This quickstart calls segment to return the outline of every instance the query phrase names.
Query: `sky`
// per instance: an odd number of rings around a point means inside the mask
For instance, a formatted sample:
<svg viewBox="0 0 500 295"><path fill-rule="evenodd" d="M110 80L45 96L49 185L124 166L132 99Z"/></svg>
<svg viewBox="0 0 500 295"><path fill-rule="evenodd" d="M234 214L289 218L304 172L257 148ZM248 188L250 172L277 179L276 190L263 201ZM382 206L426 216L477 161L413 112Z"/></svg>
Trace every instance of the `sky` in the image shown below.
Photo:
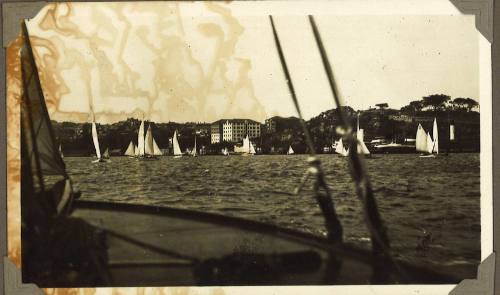
<svg viewBox="0 0 500 295"><path fill-rule="evenodd" d="M244 10L246 4L237 1L229 3L154 2L49 4L28 24L29 31L35 51L45 96L57 101L50 113L52 118L59 121L88 122L92 110L100 123L111 123L131 117L144 118L158 122L209 122L224 118L250 118L261 122L272 116L296 116L278 56L267 12ZM357 109L366 109L384 101L396 109L430 94L446 94L452 97L470 97L477 100L479 95L478 37L473 16L443 15L334 15L326 12L315 16L331 64L343 103ZM335 106L307 16L296 12L287 14L281 11L274 19L304 117L308 119Z"/></svg>

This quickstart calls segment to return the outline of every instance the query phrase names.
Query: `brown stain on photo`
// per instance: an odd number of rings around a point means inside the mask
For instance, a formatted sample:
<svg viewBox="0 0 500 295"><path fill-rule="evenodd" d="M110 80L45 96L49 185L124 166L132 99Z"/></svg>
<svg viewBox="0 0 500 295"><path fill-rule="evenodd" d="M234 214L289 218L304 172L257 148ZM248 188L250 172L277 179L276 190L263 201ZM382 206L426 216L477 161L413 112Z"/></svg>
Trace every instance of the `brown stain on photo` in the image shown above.
<svg viewBox="0 0 500 295"><path fill-rule="evenodd" d="M170 3L173 19L178 23L176 27L180 35L166 40L173 42L163 42L161 48L156 48L143 39L146 45L155 52L157 61L170 63L173 68L168 70L156 68L154 78L158 85L152 94L137 88L136 83L139 74L128 67L122 55L126 43L130 33L130 24L122 9L126 4L137 10L143 9L161 15L154 8L154 4L136 3L104 3L118 15L123 27L123 33L96 9L92 9L96 15L92 19L111 32L116 40L105 40L96 35L86 35L70 19L73 14L72 4L68 3L48 4L38 25L43 30L56 32L63 36L69 36L86 40L90 45L91 52L96 59L95 63L86 63L84 53L68 48L58 37L44 38L34 35L30 36L46 103L50 115L56 115L65 120L84 121L88 120L88 112L65 112L59 109L61 97L71 91L60 72L76 67L80 68L80 77L87 88L89 107L93 105L91 73L91 67L97 67L101 79L111 87L102 91L109 95L126 95L133 97L148 95L150 107L154 105L158 91L165 90L175 93L180 100L171 99L168 106L196 112L213 113L213 108L207 106L207 97L210 92L228 95L229 101L222 113L228 115L235 112L257 113L261 118L265 116L263 108L256 99L249 73L251 69L250 61L242 58L235 58L242 65L234 82L227 78L227 62L234 57L236 44L244 29L232 15L230 9L214 3L205 3L206 7L221 18L228 27L227 34L218 23L203 23L198 28L199 32L206 36L216 39L217 46L208 71L204 74L200 61L195 59L189 45L182 39L183 31L178 3ZM20 107L22 91L20 65L20 51L23 41L21 35L7 47L7 143L7 194L8 258L21 268L20 157ZM99 294L176 295L199 294L195 288L183 287L149 287L145 288L107 288L99 290ZM97 288L45 288L44 293L52 295L92 295L98 292ZM189 64L199 77L198 82L193 84L182 75L172 73L183 72L184 64ZM118 53L114 58L107 57L100 47L115 46L118 44ZM237 108L238 96L242 95L249 101L250 109ZM111 113L98 114L107 117L111 120L119 120L131 114ZM211 295L225 295L223 288L209 288ZM114 65L119 69L123 79L118 79L116 72L110 70ZM221 82L223 86L214 90L214 80ZM172 57L181 59L178 63L172 63ZM174 83L164 80L165 76L173 79ZM59 9L65 8L66 13L57 13ZM165 57L165 50L171 54Z"/></svg>

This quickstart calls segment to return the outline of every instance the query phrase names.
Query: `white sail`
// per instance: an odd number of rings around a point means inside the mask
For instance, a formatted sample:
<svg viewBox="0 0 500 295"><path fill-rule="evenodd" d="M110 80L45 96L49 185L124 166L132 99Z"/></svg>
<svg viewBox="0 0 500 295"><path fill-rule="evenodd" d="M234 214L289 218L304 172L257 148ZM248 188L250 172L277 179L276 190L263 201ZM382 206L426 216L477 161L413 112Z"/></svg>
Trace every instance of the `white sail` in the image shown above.
<svg viewBox="0 0 500 295"><path fill-rule="evenodd" d="M101 158L101 154L99 144L97 130L96 125L94 120L92 123L92 136L95 149L97 158L99 159Z"/></svg>
<svg viewBox="0 0 500 295"><path fill-rule="evenodd" d="M249 154L256 154L256 152L252 143L250 141L249 143Z"/></svg>
<svg viewBox="0 0 500 295"><path fill-rule="evenodd" d="M343 156L347 156L349 153L349 149L345 149L344 144L343 146L342 138L340 138L336 145L335 152Z"/></svg>
<svg viewBox="0 0 500 295"><path fill-rule="evenodd" d="M173 147L174 155L177 156L182 155L182 153L178 142L177 135L177 131L175 131L173 137Z"/></svg>
<svg viewBox="0 0 500 295"><path fill-rule="evenodd" d="M229 152L227 148L225 148L222 150L222 154L225 156L229 155Z"/></svg>
<svg viewBox="0 0 500 295"><path fill-rule="evenodd" d="M145 150L144 131L144 120L142 120L141 123L138 133L138 156L142 156L145 154Z"/></svg>
<svg viewBox="0 0 500 295"><path fill-rule="evenodd" d="M430 134L428 132L426 135L426 151L424 151L430 154L432 153L434 147L434 143Z"/></svg>
<svg viewBox="0 0 500 295"><path fill-rule="evenodd" d="M294 150L292 148L290 144L289 149L287 153L289 155L294 154Z"/></svg>
<svg viewBox="0 0 500 295"><path fill-rule="evenodd" d="M163 155L162 151L161 150L154 139L153 137L153 153L155 156L159 156Z"/></svg>
<svg viewBox="0 0 500 295"><path fill-rule="evenodd" d="M370 154L370 152L364 142L364 130L359 128L359 119L358 122L358 129L356 135L357 135L358 145L357 150L358 154L362 154L366 155Z"/></svg>
<svg viewBox="0 0 500 295"><path fill-rule="evenodd" d="M243 143L243 151L247 153L251 152L250 151L250 141L248 135L244 138Z"/></svg>
<svg viewBox="0 0 500 295"><path fill-rule="evenodd" d="M59 145L59 151L61 158L64 158L64 155L63 154L61 145Z"/></svg>
<svg viewBox="0 0 500 295"><path fill-rule="evenodd" d="M436 118L434 119L433 128L433 142L434 140L433 152L436 152L434 153L439 154L439 142L438 131L438 127Z"/></svg>
<svg viewBox="0 0 500 295"><path fill-rule="evenodd" d="M153 136L152 137L151 125L149 125L146 133L145 142L145 154L148 155L154 155Z"/></svg>
<svg viewBox="0 0 500 295"><path fill-rule="evenodd" d="M454 125L450 125L450 141L454 141L455 139L455 129Z"/></svg>
<svg viewBox="0 0 500 295"><path fill-rule="evenodd" d="M133 142L131 141L129 145L128 146L127 150L125 151L124 155L129 156L134 156L136 152L135 150L135 146Z"/></svg>
<svg viewBox="0 0 500 295"><path fill-rule="evenodd" d="M135 146L134 144L134 154L135 156L139 156L139 150L138 146Z"/></svg>
<svg viewBox="0 0 500 295"><path fill-rule="evenodd" d="M342 139L343 138L340 138L336 145L335 152L339 154L342 154L344 150Z"/></svg>
<svg viewBox="0 0 500 295"><path fill-rule="evenodd" d="M416 151L419 152L424 153L428 151L427 148L427 135L421 124L419 124L417 129L416 138Z"/></svg>
<svg viewBox="0 0 500 295"><path fill-rule="evenodd" d="M196 139L196 135L195 138L194 147L191 153L192 156L197 156L197 150Z"/></svg>
<svg viewBox="0 0 500 295"><path fill-rule="evenodd" d="M109 158L109 150L107 147L102 156L102 157L106 159L107 158Z"/></svg>

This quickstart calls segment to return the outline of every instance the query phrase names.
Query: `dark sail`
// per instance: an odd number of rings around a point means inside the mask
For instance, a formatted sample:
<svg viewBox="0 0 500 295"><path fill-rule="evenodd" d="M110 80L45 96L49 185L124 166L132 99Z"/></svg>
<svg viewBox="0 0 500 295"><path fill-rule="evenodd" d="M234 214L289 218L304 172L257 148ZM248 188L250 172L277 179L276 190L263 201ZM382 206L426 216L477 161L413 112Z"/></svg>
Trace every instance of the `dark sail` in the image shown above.
<svg viewBox="0 0 500 295"><path fill-rule="evenodd" d="M56 144L54 133L52 128L43 93L27 29L26 23L22 23L24 44L21 49L21 66L23 89L23 99L22 110L23 124L29 124L28 128L24 128L25 135L28 142L27 147L27 154L31 163L31 167L38 169L43 176L52 175L60 175L67 178L65 166L58 149L58 144Z"/></svg>

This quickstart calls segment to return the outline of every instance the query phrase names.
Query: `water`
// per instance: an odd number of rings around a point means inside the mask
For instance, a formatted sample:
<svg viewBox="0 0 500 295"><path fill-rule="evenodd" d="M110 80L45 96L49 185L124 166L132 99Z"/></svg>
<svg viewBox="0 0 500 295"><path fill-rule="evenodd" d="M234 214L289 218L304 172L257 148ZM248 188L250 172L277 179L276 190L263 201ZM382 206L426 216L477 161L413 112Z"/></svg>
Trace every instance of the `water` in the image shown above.
<svg viewBox="0 0 500 295"><path fill-rule="evenodd" d="M166 206L212 212L266 222L320 235L325 235L322 216L313 197L310 181L300 197L291 194L307 168L306 155L266 155L250 157L233 156L227 157L220 156L186 157L179 159L164 157L157 161L139 161L125 157L114 157L111 163L90 164L91 158L65 158L68 170L77 186L82 192L82 199ZM479 154L452 154L435 158L421 158L411 155L376 155L366 162L381 215L386 223L394 255L404 260L451 267L455 270L474 276L480 259L480 185ZM357 199L349 173L347 159L333 155L320 155L329 185L333 190L336 208L344 228L344 240L369 248L369 237L363 220L360 203ZM433 240L426 251L416 251L423 238L425 232L432 234Z"/></svg>

